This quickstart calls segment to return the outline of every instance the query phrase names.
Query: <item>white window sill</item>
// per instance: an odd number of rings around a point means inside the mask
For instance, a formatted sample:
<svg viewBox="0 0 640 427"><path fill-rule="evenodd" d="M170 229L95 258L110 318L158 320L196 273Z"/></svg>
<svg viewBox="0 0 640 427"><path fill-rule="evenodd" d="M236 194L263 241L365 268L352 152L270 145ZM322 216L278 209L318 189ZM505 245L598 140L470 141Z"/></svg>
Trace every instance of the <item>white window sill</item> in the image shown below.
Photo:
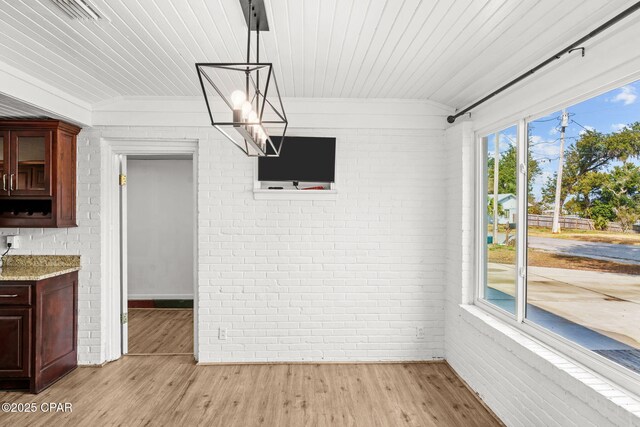
<svg viewBox="0 0 640 427"><path fill-rule="evenodd" d="M253 192L255 200L336 200L337 196L337 190L333 189L321 190L296 190L284 189L280 190L270 189L254 189Z"/></svg>
<svg viewBox="0 0 640 427"><path fill-rule="evenodd" d="M521 346L523 352L529 352L542 359L557 369L562 371L611 402L636 417L640 417L640 397L586 368L559 350L545 344L526 332L510 325L484 309L474 305L460 304L462 318L473 325L482 322L504 337L510 340L514 344ZM505 345L504 351L509 351L510 345ZM529 363L524 359L522 363Z"/></svg>

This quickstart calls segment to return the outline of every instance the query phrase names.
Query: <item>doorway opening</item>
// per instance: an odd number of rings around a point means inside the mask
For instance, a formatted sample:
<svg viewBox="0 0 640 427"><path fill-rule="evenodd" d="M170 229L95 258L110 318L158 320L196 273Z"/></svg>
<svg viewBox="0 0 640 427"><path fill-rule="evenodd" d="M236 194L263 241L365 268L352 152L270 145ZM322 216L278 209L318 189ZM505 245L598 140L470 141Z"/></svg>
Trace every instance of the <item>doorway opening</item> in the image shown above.
<svg viewBox="0 0 640 427"><path fill-rule="evenodd" d="M106 285L104 294L106 347L106 360L115 360L125 355L193 354L197 361L197 257L197 193L196 189L197 165L197 140L132 140L102 139L102 185L105 190L101 197L102 232L105 237L102 243L103 274Z"/></svg>
<svg viewBox="0 0 640 427"><path fill-rule="evenodd" d="M194 226L193 156L180 155L167 156L130 155L126 159L126 217L126 255L128 330L128 354L193 354L193 322L194 274L193 270L194 242L193 230Z"/></svg>

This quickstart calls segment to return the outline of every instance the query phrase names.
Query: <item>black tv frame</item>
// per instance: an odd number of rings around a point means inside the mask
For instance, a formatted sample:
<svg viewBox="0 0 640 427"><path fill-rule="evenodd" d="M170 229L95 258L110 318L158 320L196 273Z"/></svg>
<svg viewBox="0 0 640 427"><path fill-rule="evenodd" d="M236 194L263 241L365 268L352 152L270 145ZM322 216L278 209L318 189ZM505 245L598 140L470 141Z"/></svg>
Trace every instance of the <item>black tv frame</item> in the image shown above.
<svg viewBox="0 0 640 427"><path fill-rule="evenodd" d="M258 167L257 178L259 182L300 182L323 183L335 183L336 155L336 137L317 137L295 136L286 136L282 148L280 157L260 157L258 160ZM327 176L313 175L304 175L304 172L296 175L296 172L292 172L290 176L279 176L265 172L265 163L272 164L271 168L276 168L279 166L272 166L287 160L287 151L291 148L291 144L295 144L297 140L313 140L314 143L327 144L332 144L328 152L332 155L332 167ZM331 180L327 180L330 174ZM279 169L284 170L282 166Z"/></svg>

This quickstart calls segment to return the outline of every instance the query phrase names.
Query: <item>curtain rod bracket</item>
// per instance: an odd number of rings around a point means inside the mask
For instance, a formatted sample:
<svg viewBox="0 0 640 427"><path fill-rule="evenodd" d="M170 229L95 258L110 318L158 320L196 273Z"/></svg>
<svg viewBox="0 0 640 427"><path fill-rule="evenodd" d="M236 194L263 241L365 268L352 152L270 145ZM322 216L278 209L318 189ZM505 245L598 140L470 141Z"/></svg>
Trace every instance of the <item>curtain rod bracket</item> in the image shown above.
<svg viewBox="0 0 640 427"><path fill-rule="evenodd" d="M585 48L583 47L576 47L576 48L569 49L567 53L569 54L577 50L581 50L581 56L584 57L585 55Z"/></svg>

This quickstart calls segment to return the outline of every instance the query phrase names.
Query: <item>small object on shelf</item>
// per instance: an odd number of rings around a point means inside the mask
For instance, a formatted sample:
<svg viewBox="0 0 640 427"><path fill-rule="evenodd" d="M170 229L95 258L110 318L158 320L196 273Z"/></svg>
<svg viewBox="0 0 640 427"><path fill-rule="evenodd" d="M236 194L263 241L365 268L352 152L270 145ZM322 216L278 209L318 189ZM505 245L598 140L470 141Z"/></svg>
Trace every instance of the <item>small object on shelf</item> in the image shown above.
<svg viewBox="0 0 640 427"><path fill-rule="evenodd" d="M284 187L279 187L272 186L268 187L268 189L273 190L282 190L283 188Z"/></svg>
<svg viewBox="0 0 640 427"><path fill-rule="evenodd" d="M300 189L303 190L325 190L325 187L323 186L313 186L311 187L307 187Z"/></svg>

